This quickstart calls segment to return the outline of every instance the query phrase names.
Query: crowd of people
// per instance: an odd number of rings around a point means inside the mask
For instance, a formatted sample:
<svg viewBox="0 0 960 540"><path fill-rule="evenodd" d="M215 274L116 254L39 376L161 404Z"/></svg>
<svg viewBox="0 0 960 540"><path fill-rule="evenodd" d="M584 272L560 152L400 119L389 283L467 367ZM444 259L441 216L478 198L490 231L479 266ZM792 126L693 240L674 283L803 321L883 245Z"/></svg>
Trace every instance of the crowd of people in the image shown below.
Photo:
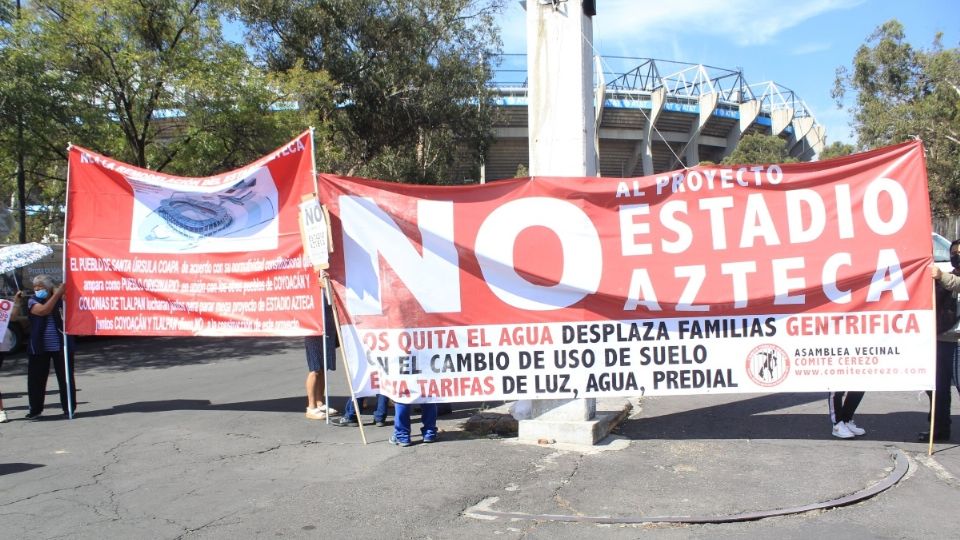
<svg viewBox="0 0 960 540"><path fill-rule="evenodd" d="M30 337L28 343L28 374L27 381L29 410L24 418L34 420L44 413L47 379L52 364L58 381L60 404L64 415L71 416L76 412L76 389L72 369L67 370L67 363L73 364L73 339L65 334L62 316L64 285L57 285L49 275L38 275L33 280L33 295L27 296L26 305L30 326ZM935 265L930 266L931 276L935 282L937 331L935 399L930 391L934 441L945 442L951 438L951 383L960 391L960 308L957 303L960 290L960 239L950 245L950 260L954 270L945 272ZM329 403L325 382L325 372L336 370L337 329L331 306L324 301L325 333L321 336L307 336L304 341L308 372L305 384L307 401L306 418L313 420L325 420L339 414ZM866 435L866 431L854 421L854 415L865 394L861 390L829 393L828 407L833 436L845 439ZM424 443L436 442L438 436L437 415L451 411L450 404L417 404L421 411L421 436ZM394 433L389 439L392 444L405 447L411 445L411 404L395 403L394 408ZM352 398L347 398L342 416L331 422L335 427L358 426L360 419ZM373 421L376 426L386 426L389 402L386 396L377 395ZM0 424L9 421L0 392ZM19 291L14 298L14 310L21 309L24 295ZM918 441L927 441L932 434L928 431L920 431ZM7 348L0 346L0 368Z"/></svg>

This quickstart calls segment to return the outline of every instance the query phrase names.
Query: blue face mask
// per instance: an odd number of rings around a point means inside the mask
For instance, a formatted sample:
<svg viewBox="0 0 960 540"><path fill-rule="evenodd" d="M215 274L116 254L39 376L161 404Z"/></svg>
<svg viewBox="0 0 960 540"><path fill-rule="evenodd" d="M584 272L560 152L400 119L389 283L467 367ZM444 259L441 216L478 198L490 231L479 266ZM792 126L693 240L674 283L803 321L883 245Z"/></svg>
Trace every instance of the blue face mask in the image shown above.
<svg viewBox="0 0 960 540"><path fill-rule="evenodd" d="M47 298L48 296L48 292L45 288L35 292L35 297L38 299L42 300Z"/></svg>

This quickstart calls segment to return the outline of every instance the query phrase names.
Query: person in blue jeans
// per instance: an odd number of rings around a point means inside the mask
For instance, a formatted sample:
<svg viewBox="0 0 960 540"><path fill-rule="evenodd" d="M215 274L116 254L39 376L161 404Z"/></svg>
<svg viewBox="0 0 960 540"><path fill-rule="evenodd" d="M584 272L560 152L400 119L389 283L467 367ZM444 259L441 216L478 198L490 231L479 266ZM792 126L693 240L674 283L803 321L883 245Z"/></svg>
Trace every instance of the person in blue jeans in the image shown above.
<svg viewBox="0 0 960 540"><path fill-rule="evenodd" d="M358 427L358 420L356 412L354 408L353 400L348 398L345 407L343 415L337 420L331 423L332 425L342 427L351 426ZM374 422L376 426L381 427L385 425L388 403L388 397L377 393L376 398L376 408L374 412Z"/></svg>
<svg viewBox="0 0 960 540"><path fill-rule="evenodd" d="M410 436L411 422L410 418L411 408L415 405L396 402L395 405L394 428L394 433L391 437L389 442L395 445L406 447L411 445ZM438 432L436 423L438 410L436 403L419 403L421 410L421 419L422 425L421 430L422 438L424 443L431 443L436 442Z"/></svg>

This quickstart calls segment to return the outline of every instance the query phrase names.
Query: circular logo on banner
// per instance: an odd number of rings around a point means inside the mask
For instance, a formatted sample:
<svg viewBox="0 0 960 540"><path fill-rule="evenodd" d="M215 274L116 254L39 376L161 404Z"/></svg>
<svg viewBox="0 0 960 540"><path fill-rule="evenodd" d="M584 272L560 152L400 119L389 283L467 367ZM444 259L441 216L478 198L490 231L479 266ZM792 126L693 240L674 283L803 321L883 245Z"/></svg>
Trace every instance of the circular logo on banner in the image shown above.
<svg viewBox="0 0 960 540"><path fill-rule="evenodd" d="M768 387L776 386L784 381L790 372L790 360L785 350L775 344L764 344L756 347L750 352L746 360L746 368L749 378L755 383L761 386Z"/></svg>

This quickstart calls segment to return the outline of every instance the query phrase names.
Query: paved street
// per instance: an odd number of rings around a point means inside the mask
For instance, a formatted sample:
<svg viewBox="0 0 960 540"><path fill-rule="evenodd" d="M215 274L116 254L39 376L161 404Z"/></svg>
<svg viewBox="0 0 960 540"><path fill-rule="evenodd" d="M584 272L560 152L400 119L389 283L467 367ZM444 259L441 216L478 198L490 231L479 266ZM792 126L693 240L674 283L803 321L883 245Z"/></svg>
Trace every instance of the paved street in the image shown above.
<svg viewBox="0 0 960 540"><path fill-rule="evenodd" d="M81 341L77 364L78 418L69 422L61 416L52 373L43 420L26 422L26 358L22 354L8 357L0 373L0 387L11 421L0 426L0 538L562 538L814 538L955 538L956 511L960 498L960 445L939 443L932 458L913 438L924 427L926 399L915 392L867 393L856 418L868 435L851 441L831 438L825 394L740 395L634 399L634 412L613 437L591 451L519 444L514 439L471 435L458 427L479 408L501 404L456 404L454 414L441 417L442 442L399 449L386 442L392 430L368 425L365 447L356 428L338 428L304 418L304 353L299 339L224 339L120 338ZM910 466L904 477L887 491L848 506L734 523L642 523L644 518L687 516L709 518L808 505L838 499L882 482L894 472L897 454ZM332 374L333 404L342 409L345 383L342 369Z"/></svg>

